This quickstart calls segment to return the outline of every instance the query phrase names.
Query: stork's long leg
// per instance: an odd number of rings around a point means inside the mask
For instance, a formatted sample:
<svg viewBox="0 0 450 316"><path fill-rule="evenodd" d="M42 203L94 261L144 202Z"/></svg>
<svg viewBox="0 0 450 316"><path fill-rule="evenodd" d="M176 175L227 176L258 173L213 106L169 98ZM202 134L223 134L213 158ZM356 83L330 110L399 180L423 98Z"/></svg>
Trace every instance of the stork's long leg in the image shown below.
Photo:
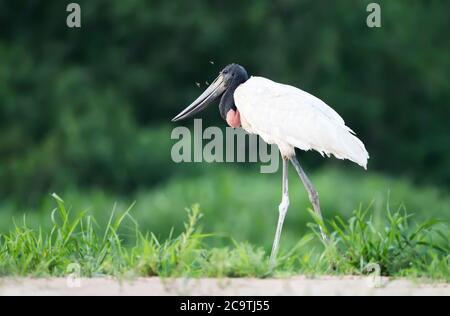
<svg viewBox="0 0 450 316"><path fill-rule="evenodd" d="M288 171L289 159L284 157L283 156L282 187L282 200L279 206L279 216L277 228L273 244L272 251L270 259L270 263L273 268L276 258L278 251L280 238L283 226L284 221L288 208L289 204L288 187Z"/></svg>
<svg viewBox="0 0 450 316"><path fill-rule="evenodd" d="M322 220L322 215L321 213L319 197L317 192L312 183L309 179L304 171L301 166L295 155L291 157L291 161L294 166L306 189L308 193L311 204L312 203L315 212ZM323 240L327 240L327 236L326 235L323 231L322 227L320 227L320 230Z"/></svg>

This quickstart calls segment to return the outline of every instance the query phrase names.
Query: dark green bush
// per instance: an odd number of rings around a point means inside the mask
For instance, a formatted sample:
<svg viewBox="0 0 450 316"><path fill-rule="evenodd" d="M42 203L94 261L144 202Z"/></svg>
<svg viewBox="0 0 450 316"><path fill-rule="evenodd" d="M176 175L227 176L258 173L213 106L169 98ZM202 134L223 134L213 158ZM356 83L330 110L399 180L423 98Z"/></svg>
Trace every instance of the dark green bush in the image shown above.
<svg viewBox="0 0 450 316"><path fill-rule="evenodd" d="M448 125L450 92L450 41L448 35L450 5L443 1L382 1L382 29L368 29L365 24L367 1L247 1L90 1L82 0L82 29L68 29L65 25L67 3L56 1L1 1L0 9L0 197L14 196L31 201L56 187L88 185L126 192L139 186L156 184L174 169L169 159L171 141L168 127L158 127L165 123L201 91L196 84L209 80L227 63L238 62L246 66L249 72L298 86L319 96L336 109L365 142L371 155L370 168L447 186L450 182L450 142ZM219 120L218 112L211 109L206 115L213 124Z"/></svg>

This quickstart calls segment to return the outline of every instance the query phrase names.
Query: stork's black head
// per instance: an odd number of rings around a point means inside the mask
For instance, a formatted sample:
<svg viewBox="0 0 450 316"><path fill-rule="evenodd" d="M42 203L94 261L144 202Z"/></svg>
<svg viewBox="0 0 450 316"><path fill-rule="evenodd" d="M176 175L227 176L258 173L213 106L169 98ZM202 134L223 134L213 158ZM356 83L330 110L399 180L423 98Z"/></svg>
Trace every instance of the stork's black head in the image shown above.
<svg viewBox="0 0 450 316"><path fill-rule="evenodd" d="M244 67L238 64L229 64L219 73L224 77L225 83L227 87L234 87L234 89L242 83L243 83L248 80L248 76L247 72Z"/></svg>
<svg viewBox="0 0 450 316"><path fill-rule="evenodd" d="M237 64L229 64L219 74L219 75L211 85L190 105L175 117L172 121L178 121L190 117L206 108L209 105L216 99L222 97L220 102L219 109L222 117L225 119L227 114L230 110L236 110L234 99L234 91L238 86L248 80L248 75L245 69L241 66Z"/></svg>

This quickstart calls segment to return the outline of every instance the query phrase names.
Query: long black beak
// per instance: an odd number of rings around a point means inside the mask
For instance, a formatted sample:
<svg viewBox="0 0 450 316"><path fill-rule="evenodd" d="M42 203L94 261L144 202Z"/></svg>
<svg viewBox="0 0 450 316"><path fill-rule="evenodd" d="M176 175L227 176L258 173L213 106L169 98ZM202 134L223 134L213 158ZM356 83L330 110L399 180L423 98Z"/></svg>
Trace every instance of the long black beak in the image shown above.
<svg viewBox="0 0 450 316"><path fill-rule="evenodd" d="M175 117L171 120L173 122L188 118L201 111L205 109L209 105L216 99L223 94L226 89L224 79L222 74L220 74L208 88L190 105Z"/></svg>

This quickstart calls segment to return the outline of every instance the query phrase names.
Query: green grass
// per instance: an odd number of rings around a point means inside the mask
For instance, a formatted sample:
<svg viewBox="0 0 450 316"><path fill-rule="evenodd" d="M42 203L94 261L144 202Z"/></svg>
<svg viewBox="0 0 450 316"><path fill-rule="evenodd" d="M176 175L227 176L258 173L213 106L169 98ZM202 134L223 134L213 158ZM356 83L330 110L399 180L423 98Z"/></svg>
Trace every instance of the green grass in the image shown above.
<svg viewBox="0 0 450 316"><path fill-rule="evenodd" d="M365 271L369 267L376 264L379 268L381 275L390 276L418 276L449 280L450 274L450 239L448 233L448 226L438 220L430 220L411 225L410 216L403 208L393 213L389 208L386 212L386 219L382 221L375 221L369 209L364 211L360 209L354 212L352 217L346 222L339 217L331 220L328 226L312 212L311 215L315 218L316 224L311 226L316 235L320 236L319 226L331 237L324 244L324 258L334 265L336 272L347 274L357 274Z"/></svg>
<svg viewBox="0 0 450 316"><path fill-rule="evenodd" d="M175 235L181 234L184 228L182 224L185 216L184 207L199 203L204 216L200 224L204 231L213 232L218 236L203 241L210 247L233 247L232 239L238 242L246 242L263 247L266 251L270 251L278 215L278 205L281 199L280 174L265 174L216 164L211 166L212 170L206 174L192 178L172 178L166 183L125 197L98 191L81 191L77 190L57 191L67 202L66 206L74 215L77 211L88 210L90 215L96 218L99 228L107 225L112 206L116 204L116 210L126 210L134 201L133 216L143 233L153 232L160 241L167 239L172 228ZM371 207L374 220L384 218L388 203L394 210L403 206L413 215L412 222L418 222L434 219L450 221L450 197L447 192L431 187L415 186L407 180L383 176L358 169L345 170L323 169L311 174L311 178L319 193L324 219L330 219L340 215L345 221L349 219L354 209ZM311 207L306 193L295 172L290 173L290 205L285 224L281 246L287 250L295 246L302 235L310 231L306 224L312 220L307 210ZM45 231L51 230L50 211L54 207L52 199L43 195L41 204L27 210L0 200L0 233L9 232L13 217L19 223L24 212L30 227L36 229L40 227ZM135 228L127 221L118 231L126 242L135 234L129 232Z"/></svg>
<svg viewBox="0 0 450 316"><path fill-rule="evenodd" d="M449 265L450 261L448 228L445 224L430 220L417 224L411 224L410 217L403 209L395 212L386 209L386 219L374 219L371 210L357 210L346 222L338 216L325 224L314 216L310 217L309 231L299 238L294 247L281 251L275 268L271 269L268 263L268 253L262 248L253 246L247 242L232 241L228 247L215 247L205 241L224 237L208 233L203 233L201 227L202 215L198 206L188 209L184 229L178 234L170 233L168 238L162 240L153 234L142 232L132 214L132 206L123 212L118 212L114 209L105 226L100 226L89 212L70 212L62 199L54 195L57 207L50 214L52 226L48 229L28 227L26 217L9 232L0 236L0 276L64 276L71 273L74 264L79 267L82 276L104 276L109 275L121 277L152 276L170 277L175 276L206 277L256 277L285 276L297 274L319 275L324 274L346 274L365 275L369 263L379 264L382 275L393 276L424 277L439 280L450 281ZM318 225L323 225L330 237L329 242L321 242L318 232ZM119 233L125 225L125 233Z"/></svg>
<svg viewBox="0 0 450 316"><path fill-rule="evenodd" d="M316 234L318 224L308 211L310 204L302 186L294 173L290 174L290 206L282 236L280 257L274 270L269 269L268 260L278 215L277 208L280 198L280 174L266 175L244 170L214 166L213 174L208 172L195 178L173 178L163 185L125 197L113 197L100 191L68 191L61 194L66 201L44 197L41 204L34 209L17 211L17 207L4 201L0 201L0 275L62 276L72 271L73 264L79 265L83 276L113 275L118 276L189 276L232 277L249 276L262 277L298 274L318 275L323 274L367 274L371 263L378 263L382 274L392 276L425 277L449 281L449 246L450 196L444 191L430 187L418 187L404 179L397 179L358 170L352 171L324 169L313 174L312 179L318 190L330 240L329 244L323 244ZM201 202L201 217L199 207L189 208L187 224L185 206Z"/></svg>

